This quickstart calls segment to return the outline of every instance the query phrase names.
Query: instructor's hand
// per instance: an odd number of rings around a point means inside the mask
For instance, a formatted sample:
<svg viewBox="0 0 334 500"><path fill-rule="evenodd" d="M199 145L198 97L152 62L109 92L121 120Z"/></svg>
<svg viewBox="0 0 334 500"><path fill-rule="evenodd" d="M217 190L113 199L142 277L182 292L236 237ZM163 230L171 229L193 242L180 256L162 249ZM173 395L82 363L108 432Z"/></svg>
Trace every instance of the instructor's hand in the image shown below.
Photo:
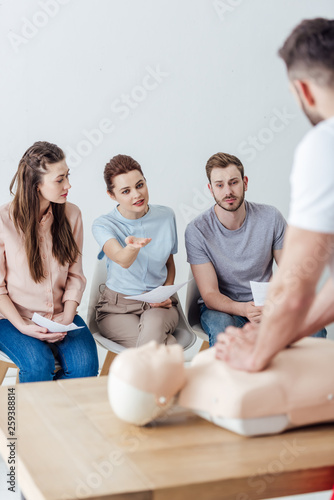
<svg viewBox="0 0 334 500"><path fill-rule="evenodd" d="M219 334L215 346L215 357L220 360L224 361L233 368L246 371L257 371L263 368L263 366L254 366L253 354L258 334L258 326L254 324L248 323L242 328L231 327L226 328L225 333Z"/></svg>

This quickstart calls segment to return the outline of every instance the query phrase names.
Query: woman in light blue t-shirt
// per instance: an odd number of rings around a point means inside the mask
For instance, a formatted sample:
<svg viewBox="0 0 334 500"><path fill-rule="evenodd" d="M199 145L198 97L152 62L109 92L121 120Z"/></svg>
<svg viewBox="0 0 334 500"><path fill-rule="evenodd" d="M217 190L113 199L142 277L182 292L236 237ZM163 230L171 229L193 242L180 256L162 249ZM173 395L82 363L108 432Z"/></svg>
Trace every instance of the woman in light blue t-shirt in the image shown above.
<svg viewBox="0 0 334 500"><path fill-rule="evenodd" d="M107 281L96 308L96 318L102 335L126 347L132 347L144 344L151 340L168 344L176 343L173 333L178 323L177 301L172 297L159 304L151 304L123 298L129 295L135 295L150 291L161 285L173 285L175 276L175 268L173 254L177 253L177 232L174 212L168 207L148 204L149 198L147 184L140 166L133 158L125 155L117 155L105 166L104 175L109 197L119 204L109 213L94 220L92 232L100 247L99 260L106 256L107 272Z"/></svg>

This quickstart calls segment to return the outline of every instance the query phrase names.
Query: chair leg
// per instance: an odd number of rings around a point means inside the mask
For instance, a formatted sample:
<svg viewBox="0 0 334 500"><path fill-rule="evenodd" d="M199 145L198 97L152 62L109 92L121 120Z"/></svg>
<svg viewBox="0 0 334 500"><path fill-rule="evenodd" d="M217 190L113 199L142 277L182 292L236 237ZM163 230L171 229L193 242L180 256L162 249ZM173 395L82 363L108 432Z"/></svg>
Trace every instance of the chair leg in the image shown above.
<svg viewBox="0 0 334 500"><path fill-rule="evenodd" d="M204 340L203 341L201 347L199 352L200 352L209 348L209 342L208 342Z"/></svg>
<svg viewBox="0 0 334 500"><path fill-rule="evenodd" d="M10 368L17 368L17 366L13 363L4 361L0 361L0 385L1 385L7 373L7 370Z"/></svg>
<svg viewBox="0 0 334 500"><path fill-rule="evenodd" d="M108 375L109 369L111 364L113 360L116 356L117 354L110 351L107 351L106 357L100 373L100 376Z"/></svg>
<svg viewBox="0 0 334 500"><path fill-rule="evenodd" d="M9 368L8 363L1 361L0 364L0 385L1 385L6 375L7 371Z"/></svg>

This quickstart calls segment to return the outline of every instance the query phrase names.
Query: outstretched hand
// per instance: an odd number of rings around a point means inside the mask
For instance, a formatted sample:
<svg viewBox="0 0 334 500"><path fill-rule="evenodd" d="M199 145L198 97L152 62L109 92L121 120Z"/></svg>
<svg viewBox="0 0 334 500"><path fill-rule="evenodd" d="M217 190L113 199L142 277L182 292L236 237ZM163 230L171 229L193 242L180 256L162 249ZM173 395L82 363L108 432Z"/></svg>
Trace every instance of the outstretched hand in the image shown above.
<svg viewBox="0 0 334 500"><path fill-rule="evenodd" d="M133 236L129 236L125 238L125 241L126 245L135 249L141 248L146 246L147 244L151 242L152 238L140 238Z"/></svg>

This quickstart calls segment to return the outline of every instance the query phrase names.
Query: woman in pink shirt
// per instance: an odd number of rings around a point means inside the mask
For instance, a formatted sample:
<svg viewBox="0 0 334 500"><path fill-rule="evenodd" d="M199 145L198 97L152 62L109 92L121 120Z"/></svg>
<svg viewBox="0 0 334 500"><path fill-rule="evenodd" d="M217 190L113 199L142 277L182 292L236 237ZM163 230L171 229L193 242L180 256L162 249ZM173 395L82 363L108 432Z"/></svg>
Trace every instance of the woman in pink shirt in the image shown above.
<svg viewBox="0 0 334 500"><path fill-rule="evenodd" d="M47 142L36 142L23 156L10 186L11 194L16 186L13 201L0 207L0 347L20 369L20 382L28 382L77 377L96 376L98 371L98 362L96 344L86 324L76 312L85 288L86 280L83 274L81 255L83 236L81 213L78 207L66 201L71 186L68 179L69 172L63 151L56 146ZM74 322L80 329L63 333L51 333L31 321L34 312L59 323L66 325ZM61 369L55 374L55 357L60 361Z"/></svg>

